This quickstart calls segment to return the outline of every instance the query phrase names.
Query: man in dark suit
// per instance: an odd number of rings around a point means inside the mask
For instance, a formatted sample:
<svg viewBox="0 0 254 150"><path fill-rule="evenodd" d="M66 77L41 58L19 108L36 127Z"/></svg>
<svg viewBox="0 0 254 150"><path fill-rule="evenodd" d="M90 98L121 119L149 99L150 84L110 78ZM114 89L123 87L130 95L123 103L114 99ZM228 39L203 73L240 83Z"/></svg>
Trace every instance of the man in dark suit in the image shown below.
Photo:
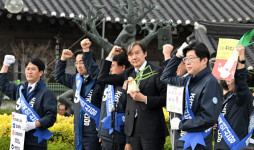
<svg viewBox="0 0 254 150"><path fill-rule="evenodd" d="M125 134L130 137L130 144L126 147L135 150L162 150L164 146L165 141L165 137L169 134L166 126L163 112L162 107L166 105L166 85L162 84L160 80L160 76L163 69L146 61L147 52L139 41L131 42L127 47L126 52L129 61L133 67L126 69L122 74L116 75L109 75L110 67L114 56L119 54L122 50L119 46L114 46L112 50L106 59L107 60L103 60L99 75L98 80L107 84L120 85L126 84L126 80L130 77L136 78L136 70L142 71L146 67L150 65L151 69L158 73L146 79L138 81L140 91L131 91L127 96L127 101L125 113ZM150 69L146 69L141 75L142 76L151 71Z"/></svg>

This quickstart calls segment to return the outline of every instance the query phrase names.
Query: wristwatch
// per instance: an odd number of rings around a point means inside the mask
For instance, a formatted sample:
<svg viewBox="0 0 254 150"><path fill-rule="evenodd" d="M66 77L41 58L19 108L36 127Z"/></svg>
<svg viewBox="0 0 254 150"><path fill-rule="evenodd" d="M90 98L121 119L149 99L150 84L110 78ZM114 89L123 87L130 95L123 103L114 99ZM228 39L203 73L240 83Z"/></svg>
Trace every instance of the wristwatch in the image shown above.
<svg viewBox="0 0 254 150"><path fill-rule="evenodd" d="M244 60L239 60L238 58L238 62L242 64L245 64L246 61Z"/></svg>

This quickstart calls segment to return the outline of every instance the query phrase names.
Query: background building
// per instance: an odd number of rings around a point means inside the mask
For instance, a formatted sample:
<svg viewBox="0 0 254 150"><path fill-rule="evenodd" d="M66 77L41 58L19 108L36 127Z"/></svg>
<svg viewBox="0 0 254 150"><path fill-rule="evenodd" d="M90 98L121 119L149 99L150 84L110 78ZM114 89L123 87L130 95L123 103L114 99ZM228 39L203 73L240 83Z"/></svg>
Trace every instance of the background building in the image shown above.
<svg viewBox="0 0 254 150"><path fill-rule="evenodd" d="M38 56L44 59L47 65L45 79L50 82L54 82L53 78L55 62L58 59L62 49L69 48L74 51L80 48L78 41L84 34L76 24L71 20L74 18L86 18L88 11L92 6L92 2L97 5L104 5L105 7L99 10L104 14L105 22L97 22L97 27L98 33L112 43L123 29L122 25L126 23L126 20L122 19L120 15L112 9L114 4L128 3L128 0L113 0L115 1L99 0L88 1L80 0L23 0L24 6L21 12L16 14L9 13L5 8L5 0L0 0L0 60L3 60L4 54L14 54L18 60L11 70L10 80L14 80L18 79L25 80L25 76L19 72L24 72L24 60L29 57L33 57ZM146 6L153 5L158 8L149 12L137 25L137 34L136 39L141 39L148 33L140 32L145 23L164 20L172 22L175 26L171 28L172 32L172 42L175 48L179 46L185 41L187 37L194 33L196 38L206 43L212 55L215 56L218 42L218 38L223 37L239 39L245 32L254 28L254 0L226 0L222 1L216 0L211 1L203 0L171 0L167 1L163 0L159 1L155 0L136 0L136 5L142 4ZM148 51L148 60L156 64L160 64L163 60L163 56L158 46L158 40L154 39L147 47ZM106 58L107 52L103 51L100 46L93 43L92 48L99 64L101 58ZM246 66L254 65L254 50L253 45L247 48L247 59ZM206 30L198 28L195 29L195 22L198 22L206 28ZM69 61L70 65L67 70L72 73L76 69L71 65L74 63ZM123 12L128 11L123 6Z"/></svg>

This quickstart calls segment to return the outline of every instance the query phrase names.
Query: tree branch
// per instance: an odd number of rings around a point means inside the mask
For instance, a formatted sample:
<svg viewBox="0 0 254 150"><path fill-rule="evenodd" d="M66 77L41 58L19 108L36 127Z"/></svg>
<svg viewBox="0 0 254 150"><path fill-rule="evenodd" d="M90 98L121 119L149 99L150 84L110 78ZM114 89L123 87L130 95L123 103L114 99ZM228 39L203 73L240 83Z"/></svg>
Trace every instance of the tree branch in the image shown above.
<svg viewBox="0 0 254 150"><path fill-rule="evenodd" d="M150 5L147 7L146 8L144 2L143 4L139 4L138 6L141 14L138 18L135 19L133 23L136 24L140 21L152 10L158 8L155 6ZM144 9L148 8L147 9L147 10Z"/></svg>
<svg viewBox="0 0 254 150"><path fill-rule="evenodd" d="M84 27L81 25L86 23L83 23L87 21L83 19L79 19L75 18L77 19L73 19L73 22L77 24L77 25L84 34L86 34L87 38L88 37L94 42L99 45L108 53L110 52L113 47L113 45L107 41L107 39L102 38L98 33L96 29L96 25L92 25L95 27L94 28L90 30L93 32L89 32L86 27L85 29Z"/></svg>
<svg viewBox="0 0 254 150"><path fill-rule="evenodd" d="M144 28L143 26L141 31L145 31L144 30L148 31L148 35L140 41L144 44L145 48L151 41L152 40L158 35L158 29L157 31L160 22L156 21L155 22L147 23L146 23ZM162 23L161 25L163 25Z"/></svg>
<svg viewBox="0 0 254 150"><path fill-rule="evenodd" d="M127 19L127 15L125 15L124 11L123 13L124 7L127 5L122 3L119 5L118 5L115 3L113 3L113 9L120 17L125 19L126 17Z"/></svg>

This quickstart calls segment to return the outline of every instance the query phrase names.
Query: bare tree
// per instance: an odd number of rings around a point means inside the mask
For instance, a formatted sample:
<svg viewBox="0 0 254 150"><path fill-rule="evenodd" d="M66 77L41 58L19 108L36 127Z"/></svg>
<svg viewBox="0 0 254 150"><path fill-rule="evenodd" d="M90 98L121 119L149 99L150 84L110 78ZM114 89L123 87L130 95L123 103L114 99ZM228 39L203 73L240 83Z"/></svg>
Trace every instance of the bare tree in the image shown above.
<svg viewBox="0 0 254 150"><path fill-rule="evenodd" d="M52 78L54 74L55 64L49 62L54 62L55 56L55 52L50 40L48 42L42 41L44 42L33 43L29 41L27 42L22 40L22 41L11 43L11 48L16 58L16 62L17 61L21 64L21 68L24 67L25 61L30 58L37 57L43 60L45 64L46 68L45 69L43 79L47 82ZM24 71L21 71L16 73L20 73L24 75Z"/></svg>
<svg viewBox="0 0 254 150"><path fill-rule="evenodd" d="M128 4L127 5L122 3L118 5L116 2L113 6L113 10L123 19L126 19L126 24L123 25L123 29L122 30L115 41L114 44L115 45L122 46L120 47L124 48L128 45L127 44L135 40L136 40L136 27L138 24L150 11L158 9L159 7L151 5L148 5L148 6L143 3L138 4L138 3L132 0L128 0ZM100 9L104 8L106 6L101 6L93 4L92 2L93 7L89 9L88 8L88 13L86 18L85 19L77 18L73 19L73 20L84 33L87 36L94 42L102 47L105 51L109 53L111 50L113 46L107 39L102 38L102 37L97 31L96 27L96 23L100 21L104 18L104 16L101 12ZM158 29L171 26L171 23L167 21L156 21L154 22L146 23L142 29L142 31L144 31L148 33L141 41L146 47L158 34ZM93 9L95 9L95 14L93 17ZM127 10L127 13L124 11Z"/></svg>

